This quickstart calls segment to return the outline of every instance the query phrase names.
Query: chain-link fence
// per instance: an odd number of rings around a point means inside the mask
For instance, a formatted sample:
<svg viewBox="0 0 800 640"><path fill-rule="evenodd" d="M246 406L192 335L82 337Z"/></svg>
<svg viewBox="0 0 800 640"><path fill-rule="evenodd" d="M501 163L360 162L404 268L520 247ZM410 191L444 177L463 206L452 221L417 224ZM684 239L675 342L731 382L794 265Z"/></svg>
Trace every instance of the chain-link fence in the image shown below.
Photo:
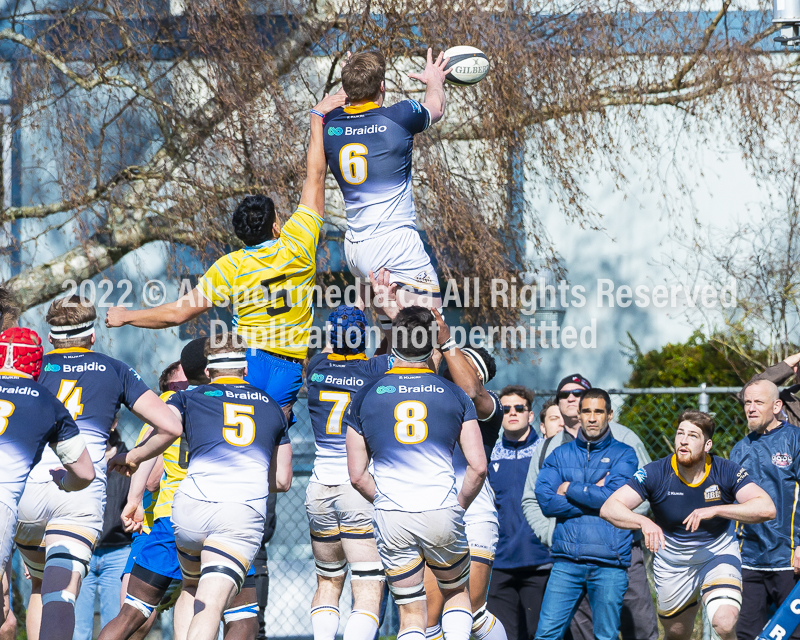
<svg viewBox="0 0 800 640"><path fill-rule="evenodd" d="M294 455L294 480L290 491L277 497L277 529L268 547L270 582L266 627L268 636L272 638L312 638L312 631L309 613L311 601L316 588L316 577L304 504L305 494L314 460L314 440L305 397L300 397L294 408L297 422L290 431ZM732 446L748 432L743 411L736 397L737 388L701 388L632 389L610 390L616 421L632 429L643 441L651 457L657 459L673 452L674 432L679 414L685 409L700 409L714 413L717 421L714 452L727 458ZM396 634L397 617L396 609L390 605L381 630L381 636ZM545 400L555 395L554 391L541 390L536 392L534 407L534 424L538 430L538 413ZM340 634L346 623L351 605L348 581L340 605L341 613ZM140 426L126 417L120 425L125 440L132 443ZM170 629L164 628L163 638L171 637Z"/></svg>

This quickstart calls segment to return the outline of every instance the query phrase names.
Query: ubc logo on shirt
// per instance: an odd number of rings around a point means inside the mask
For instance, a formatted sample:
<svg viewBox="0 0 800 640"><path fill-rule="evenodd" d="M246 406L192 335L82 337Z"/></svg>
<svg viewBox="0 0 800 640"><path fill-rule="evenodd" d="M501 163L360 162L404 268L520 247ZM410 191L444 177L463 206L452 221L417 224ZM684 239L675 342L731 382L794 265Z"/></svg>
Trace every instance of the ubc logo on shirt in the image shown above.
<svg viewBox="0 0 800 640"><path fill-rule="evenodd" d="M721 498L721 494L719 486L715 484L705 489L704 494L704 498L706 502L711 501L719 500Z"/></svg>
<svg viewBox="0 0 800 640"><path fill-rule="evenodd" d="M793 458L791 454L787 453L776 453L772 455L771 460L774 465L780 468L786 468L790 466L793 462Z"/></svg>

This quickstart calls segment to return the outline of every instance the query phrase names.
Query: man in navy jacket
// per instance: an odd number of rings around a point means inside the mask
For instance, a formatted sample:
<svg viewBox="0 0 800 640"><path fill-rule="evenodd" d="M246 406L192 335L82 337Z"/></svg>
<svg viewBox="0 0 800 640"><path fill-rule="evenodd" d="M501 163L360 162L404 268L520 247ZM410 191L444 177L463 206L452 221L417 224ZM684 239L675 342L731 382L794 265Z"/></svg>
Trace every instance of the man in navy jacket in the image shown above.
<svg viewBox="0 0 800 640"><path fill-rule="evenodd" d="M593 613L594 635L597 640L617 640L619 633L622 600L627 587L627 568L630 564L632 537L630 532L619 529L599 518L599 511L606 499L633 476L639 466L633 448L614 439L609 429L611 402L607 391L595 388L582 394L579 411L581 427L576 440L558 447L546 460L538 476L535 493L544 515L557 518L550 552L554 561L544 598L536 639L547 640L562 638L585 592Z"/></svg>
<svg viewBox="0 0 800 640"><path fill-rule="evenodd" d="M800 539L800 520L797 516L797 497L800 484L800 428L783 420L784 406L777 387L773 382L761 379L749 383L743 391L744 407L750 433L731 450L730 459L748 470L753 480L769 494L777 508L777 517L773 520L757 524L740 525L739 533L741 542L743 600L737 627L737 640L753 640L769 620L770 607L780 605L794 587L800 573L800 554L795 552ZM800 628L790 637L800 639Z"/></svg>

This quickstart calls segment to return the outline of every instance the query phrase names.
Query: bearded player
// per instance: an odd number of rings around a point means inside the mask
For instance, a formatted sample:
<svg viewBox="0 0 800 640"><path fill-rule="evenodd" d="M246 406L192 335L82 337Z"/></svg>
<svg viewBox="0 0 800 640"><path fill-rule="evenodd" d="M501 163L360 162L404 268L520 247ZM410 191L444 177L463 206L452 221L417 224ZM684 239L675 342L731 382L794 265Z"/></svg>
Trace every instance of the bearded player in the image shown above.
<svg viewBox="0 0 800 640"><path fill-rule="evenodd" d="M390 270L392 281L405 288L401 306L419 305L434 308L442 307L439 282L416 228L416 215L411 180L413 138L443 117L445 106L444 82L448 60L440 53L435 62L428 48L426 66L421 74L408 74L427 86L423 102L404 100L390 106L384 106L386 89L385 80L386 60L379 51L366 51L349 56L342 70L342 85L350 104L331 111L324 119L324 145L327 162L343 194L348 226L345 241L346 260L351 273L366 282L370 272L377 274L382 267ZM390 330L391 324L386 314L379 317L383 330Z"/></svg>
<svg viewBox="0 0 800 640"><path fill-rule="evenodd" d="M680 416L675 438L675 454L650 463L639 469L627 484L616 491L601 508L600 516L621 529L641 530L648 549L655 553L654 566L658 612L668 640L688 640L691 636L698 606L701 601L716 633L724 640L735 640L735 629L742 600L741 557L733 526L734 521L751 524L770 520L777 515L774 504L766 492L753 482L745 469L730 461L710 454L715 426L714 419L707 413L690 410ZM645 500L649 500L655 521L631 511Z"/></svg>
<svg viewBox="0 0 800 640"><path fill-rule="evenodd" d="M307 490L306 507L311 533L312 551L315 559L318 586L312 602L311 616L314 640L334 640L339 626L339 602L349 564L353 597L353 608L344 631L344 640L373 640L378 628L384 576L373 533L373 506L351 486L348 473L345 442L346 430L343 426L344 413L358 391L386 373L390 366L390 356L383 355L368 359L365 354L367 318L361 309L342 305L329 315L328 324L330 352L323 352L312 358L307 367L308 408L316 444L316 453L313 470Z"/></svg>

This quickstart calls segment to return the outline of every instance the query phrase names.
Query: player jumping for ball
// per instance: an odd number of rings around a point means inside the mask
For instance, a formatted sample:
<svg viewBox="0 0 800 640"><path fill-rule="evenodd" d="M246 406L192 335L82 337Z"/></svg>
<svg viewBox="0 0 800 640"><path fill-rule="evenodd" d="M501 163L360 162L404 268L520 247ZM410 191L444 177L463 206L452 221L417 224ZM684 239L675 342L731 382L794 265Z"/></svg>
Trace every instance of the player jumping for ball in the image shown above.
<svg viewBox="0 0 800 640"><path fill-rule="evenodd" d="M606 501L600 512L601 517L620 528L642 531L647 548L655 553L654 566L658 612L668 640L686 640L691 637L698 604L702 601L715 632L724 640L734 640L736 623L741 605L741 560L732 520L750 524L768 521L776 516L775 506L768 494L753 482L745 469L730 461L710 454L715 426L714 419L706 413L691 410L681 413L675 439L675 454L650 463L641 468L627 484L619 489ZM631 511L644 501L649 499L655 522Z"/></svg>
<svg viewBox="0 0 800 640"><path fill-rule="evenodd" d="M365 282L371 272L377 274L380 268L389 269L393 281L405 288L401 306L420 305L435 309L441 306L439 282L416 228L416 217L411 178L413 138L443 117L445 106L444 80L448 61L441 52L435 60L428 48L426 66L422 73L408 75L427 85L423 103L410 99L385 107L385 57L378 51L361 52L349 57L342 71L342 86L348 98L349 105L332 110L324 119L324 145L327 162L343 194L348 226L345 238L345 255L350 272ZM386 316L380 316L382 327L389 331L391 324Z"/></svg>

